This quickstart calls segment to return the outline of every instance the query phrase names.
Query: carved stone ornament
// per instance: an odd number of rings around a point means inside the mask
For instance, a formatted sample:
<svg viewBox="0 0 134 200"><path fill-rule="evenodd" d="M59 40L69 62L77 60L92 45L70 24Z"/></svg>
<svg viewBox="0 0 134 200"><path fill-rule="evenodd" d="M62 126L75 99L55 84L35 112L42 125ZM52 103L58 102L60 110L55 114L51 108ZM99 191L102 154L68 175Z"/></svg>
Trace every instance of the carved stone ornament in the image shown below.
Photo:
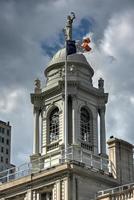
<svg viewBox="0 0 134 200"><path fill-rule="evenodd" d="M34 82L35 88L34 89L35 93L41 93L41 84L39 79L36 79Z"/></svg>

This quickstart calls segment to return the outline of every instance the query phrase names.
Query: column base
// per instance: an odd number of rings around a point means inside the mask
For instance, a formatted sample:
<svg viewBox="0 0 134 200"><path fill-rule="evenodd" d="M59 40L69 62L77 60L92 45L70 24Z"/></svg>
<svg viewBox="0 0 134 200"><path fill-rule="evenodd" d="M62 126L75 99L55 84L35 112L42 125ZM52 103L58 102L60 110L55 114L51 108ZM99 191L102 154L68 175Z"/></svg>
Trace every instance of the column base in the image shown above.
<svg viewBox="0 0 134 200"><path fill-rule="evenodd" d="M40 158L41 156L41 154L39 153L35 153L37 154L34 154L30 156L30 160L31 162L36 160Z"/></svg>
<svg viewBox="0 0 134 200"><path fill-rule="evenodd" d="M104 157L102 158L108 159L108 155L103 153L99 153L99 156Z"/></svg>
<svg viewBox="0 0 134 200"><path fill-rule="evenodd" d="M31 168L31 172L34 173L39 172L42 167L41 153L40 155L40 153L38 154L34 154L30 156Z"/></svg>

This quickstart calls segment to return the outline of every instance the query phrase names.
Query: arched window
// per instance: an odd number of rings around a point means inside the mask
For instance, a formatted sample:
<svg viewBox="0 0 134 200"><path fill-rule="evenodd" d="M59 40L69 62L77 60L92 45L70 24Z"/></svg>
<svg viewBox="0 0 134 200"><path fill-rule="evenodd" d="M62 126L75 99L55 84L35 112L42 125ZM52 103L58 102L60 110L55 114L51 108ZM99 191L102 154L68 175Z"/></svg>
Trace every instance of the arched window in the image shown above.
<svg viewBox="0 0 134 200"><path fill-rule="evenodd" d="M81 108L80 117L80 126L81 140L86 141L84 142L89 142L89 144L92 140L92 135L91 131L92 123L91 113L84 107Z"/></svg>
<svg viewBox="0 0 134 200"><path fill-rule="evenodd" d="M59 139L59 109L57 107L51 112L49 120L49 142L51 143Z"/></svg>

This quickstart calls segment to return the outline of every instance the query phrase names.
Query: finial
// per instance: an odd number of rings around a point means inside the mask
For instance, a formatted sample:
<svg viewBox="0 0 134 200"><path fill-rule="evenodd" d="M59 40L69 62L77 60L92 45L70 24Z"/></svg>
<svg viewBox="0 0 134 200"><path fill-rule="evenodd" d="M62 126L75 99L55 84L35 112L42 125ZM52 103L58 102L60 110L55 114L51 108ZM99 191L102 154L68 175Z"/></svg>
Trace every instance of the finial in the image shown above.
<svg viewBox="0 0 134 200"><path fill-rule="evenodd" d="M67 16L67 20L65 28L63 29L64 31L66 41L67 40L72 40L72 27L73 21L75 18L75 13L73 12L70 13L72 14Z"/></svg>
<svg viewBox="0 0 134 200"><path fill-rule="evenodd" d="M101 77L98 81L98 87L99 89L103 89L104 87L104 81Z"/></svg>
<svg viewBox="0 0 134 200"><path fill-rule="evenodd" d="M42 93L41 92L41 83L39 79L37 78L34 82L35 86L34 90L36 94Z"/></svg>

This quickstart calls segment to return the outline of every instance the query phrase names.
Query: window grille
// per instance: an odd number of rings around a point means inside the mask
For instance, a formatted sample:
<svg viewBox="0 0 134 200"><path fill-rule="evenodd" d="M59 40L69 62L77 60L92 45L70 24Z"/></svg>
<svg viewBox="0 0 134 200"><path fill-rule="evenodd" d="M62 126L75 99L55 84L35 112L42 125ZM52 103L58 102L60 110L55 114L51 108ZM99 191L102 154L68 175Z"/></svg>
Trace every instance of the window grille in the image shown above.
<svg viewBox="0 0 134 200"><path fill-rule="evenodd" d="M92 139L91 134L92 136L91 129L91 122L92 124L91 116L87 109L83 107L81 108L80 121L80 127L81 139L86 142L90 142L88 143L92 142Z"/></svg>
<svg viewBox="0 0 134 200"><path fill-rule="evenodd" d="M42 193L41 196L41 200L52 200L52 192L45 192L47 193Z"/></svg>
<svg viewBox="0 0 134 200"><path fill-rule="evenodd" d="M59 110L60 109L56 108L51 112L50 117L49 132L49 142L51 143L58 140L59 138Z"/></svg>

